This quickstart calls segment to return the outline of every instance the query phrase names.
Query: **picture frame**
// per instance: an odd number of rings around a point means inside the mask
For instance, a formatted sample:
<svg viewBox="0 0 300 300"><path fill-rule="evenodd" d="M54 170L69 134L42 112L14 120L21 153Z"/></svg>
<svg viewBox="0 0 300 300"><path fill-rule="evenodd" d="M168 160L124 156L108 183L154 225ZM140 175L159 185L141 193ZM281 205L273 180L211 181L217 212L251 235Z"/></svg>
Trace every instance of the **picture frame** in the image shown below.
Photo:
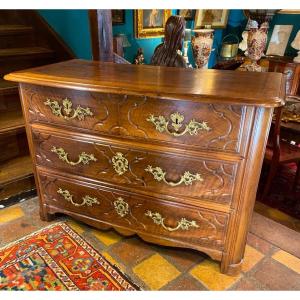
<svg viewBox="0 0 300 300"><path fill-rule="evenodd" d="M277 12L280 14L300 14L300 9L281 9Z"/></svg>
<svg viewBox="0 0 300 300"><path fill-rule="evenodd" d="M203 9L201 10L196 10L195 19L195 24L194 29L198 29L206 27L213 28L225 28L227 24L228 20L229 10L223 9Z"/></svg>
<svg viewBox="0 0 300 300"><path fill-rule="evenodd" d="M164 36L164 28L167 20L171 15L171 9L147 9L145 10L135 10L134 13L135 35L135 37L139 39L142 38L155 38Z"/></svg>
<svg viewBox="0 0 300 300"><path fill-rule="evenodd" d="M284 56L285 51L293 28L293 25L275 25L269 42L267 50L266 55L271 55Z"/></svg>
<svg viewBox="0 0 300 300"><path fill-rule="evenodd" d="M184 17L186 21L187 19L187 21L190 20L194 20L195 14L195 10L189 9L178 9L177 14L180 16Z"/></svg>
<svg viewBox="0 0 300 300"><path fill-rule="evenodd" d="M117 10L112 10L112 25L121 25L125 24L125 10L119 9L115 9Z"/></svg>

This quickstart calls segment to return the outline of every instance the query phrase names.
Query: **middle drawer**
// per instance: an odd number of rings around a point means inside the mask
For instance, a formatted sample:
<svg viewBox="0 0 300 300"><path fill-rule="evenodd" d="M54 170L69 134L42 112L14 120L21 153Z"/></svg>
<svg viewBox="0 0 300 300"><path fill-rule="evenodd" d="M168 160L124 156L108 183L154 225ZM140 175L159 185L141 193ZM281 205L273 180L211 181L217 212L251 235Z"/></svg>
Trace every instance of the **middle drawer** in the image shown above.
<svg viewBox="0 0 300 300"><path fill-rule="evenodd" d="M133 148L129 145L120 146L90 138L88 139L77 136L68 137L56 132L48 132L33 130L33 139L37 164L48 167L57 169L61 171L91 178L103 182L110 183L137 190L144 193L154 193L173 196L186 199L210 201L228 205L232 202L234 183L237 176L238 162L220 161L222 160L191 157L141 148Z"/></svg>

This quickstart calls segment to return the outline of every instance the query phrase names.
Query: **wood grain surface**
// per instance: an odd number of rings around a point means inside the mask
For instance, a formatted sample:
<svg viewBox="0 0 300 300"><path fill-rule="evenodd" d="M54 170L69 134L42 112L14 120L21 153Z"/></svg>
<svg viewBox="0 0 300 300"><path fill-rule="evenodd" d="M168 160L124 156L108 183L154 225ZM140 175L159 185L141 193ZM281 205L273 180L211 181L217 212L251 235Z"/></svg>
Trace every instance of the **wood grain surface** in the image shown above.
<svg viewBox="0 0 300 300"><path fill-rule="evenodd" d="M257 73L209 70L205 71L145 66L120 65L79 60L65 62L7 75L7 79L19 81L23 110L40 201L40 212L42 220L50 220L55 213L64 213L101 229L113 228L125 235L137 234L146 241L163 245L192 248L206 253L214 259L221 261L220 272L232 275L240 273L243 260L247 234L255 200L256 192L274 107L281 105L284 101L285 89L285 77L278 73ZM206 124L210 130L200 130L191 134L187 130L191 121ZM78 118L79 111L88 113ZM157 122L149 121L151 114Z"/></svg>
<svg viewBox="0 0 300 300"><path fill-rule="evenodd" d="M132 94L154 96L179 100L186 99L201 102L213 102L237 104L258 105L269 107L274 107L279 106L284 103L284 89L285 81L282 75L277 73L265 73L245 72L237 73L236 71L179 69L173 68L141 65L129 65L88 61L82 60L72 60L12 73L5 76L6 80L58 87L66 87L84 90L89 90L111 92L122 94Z"/></svg>

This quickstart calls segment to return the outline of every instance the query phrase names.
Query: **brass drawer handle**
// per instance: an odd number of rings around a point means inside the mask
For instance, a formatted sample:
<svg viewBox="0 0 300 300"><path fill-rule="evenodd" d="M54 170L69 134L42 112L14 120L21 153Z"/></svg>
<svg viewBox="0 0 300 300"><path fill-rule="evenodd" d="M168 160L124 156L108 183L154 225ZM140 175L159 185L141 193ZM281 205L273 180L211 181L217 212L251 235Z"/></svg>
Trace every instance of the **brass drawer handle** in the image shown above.
<svg viewBox="0 0 300 300"><path fill-rule="evenodd" d="M62 190L60 187L57 191L57 193L63 196L65 200L66 200L72 204L77 207L84 206L84 205L91 206L94 204L100 204L100 203L97 198L86 195L83 197L82 198L82 203L80 203L80 204L73 201L73 197L68 190Z"/></svg>
<svg viewBox="0 0 300 300"><path fill-rule="evenodd" d="M147 216L151 218L155 224L160 225L166 230L171 232L179 230L179 229L184 230L188 230L192 227L196 228L200 228L199 227L194 220L190 221L186 220L188 219L183 218L182 217L180 221L177 221L177 226L173 228L171 227L166 226L164 223L165 218L162 217L160 213L156 212L152 212L149 210L144 214Z"/></svg>
<svg viewBox="0 0 300 300"><path fill-rule="evenodd" d="M204 130L208 131L212 129L211 128L207 126L207 122L198 122L193 119L186 125L185 124L185 128L181 133L180 130L183 125L182 123L184 120L184 116L178 112L176 112L172 114L171 113L170 118L172 122L171 124L174 131L169 131L169 122L171 121L167 120L164 116L155 116L151 114L146 120L154 124L157 131L161 132L162 134L165 130L168 134L175 136L176 137L182 136L188 133L191 135L198 135L198 131L200 130Z"/></svg>
<svg viewBox="0 0 300 300"><path fill-rule="evenodd" d="M117 200L114 201L114 206L117 213L119 215L122 217L126 216L129 212L129 207L128 203L126 203L122 197L118 197Z"/></svg>
<svg viewBox="0 0 300 300"><path fill-rule="evenodd" d="M128 161L123 155L121 152L117 152L115 156L112 157L112 161L113 167L115 171L118 175L121 175L127 172L128 168Z"/></svg>
<svg viewBox="0 0 300 300"><path fill-rule="evenodd" d="M93 114L90 108L88 107L84 108L79 105L74 109L72 108L73 104L68 98L63 99L62 103L64 104L60 105L58 101L47 98L47 100L43 103L47 106L49 106L53 114L66 120L69 120L73 119L78 118L78 120L84 120L85 116L93 116Z"/></svg>
<svg viewBox="0 0 300 300"><path fill-rule="evenodd" d="M68 157L68 153L62 148L56 148L54 145L51 150L51 152L53 152L57 154L59 158L60 159L68 164L73 166L77 165L81 163L85 165L89 164L90 161L97 161L97 160L93 154L88 154L84 152L80 153L78 157L78 161L76 162L69 161Z"/></svg>
<svg viewBox="0 0 300 300"><path fill-rule="evenodd" d="M201 174L195 173L197 174L192 174L188 171L185 171L178 182L175 182L167 181L165 177L166 176L166 172L165 172L159 167L154 167L154 168L150 165L149 164L145 170L145 171L151 173L156 181L160 182L161 181L165 182L168 185L172 187L178 186L179 185L183 183L186 185L192 185L193 181L198 181L202 182L203 181L203 177L202 179Z"/></svg>

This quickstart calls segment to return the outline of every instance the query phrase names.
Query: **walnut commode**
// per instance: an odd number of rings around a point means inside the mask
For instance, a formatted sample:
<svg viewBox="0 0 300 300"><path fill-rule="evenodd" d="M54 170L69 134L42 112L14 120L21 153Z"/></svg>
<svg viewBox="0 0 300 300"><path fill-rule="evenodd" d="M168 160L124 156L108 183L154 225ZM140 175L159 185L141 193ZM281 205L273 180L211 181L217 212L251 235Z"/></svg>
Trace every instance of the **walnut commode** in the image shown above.
<svg viewBox="0 0 300 300"><path fill-rule="evenodd" d="M251 217L267 139L272 117L273 108L283 104L285 80L282 74L206 70L208 71L146 66L123 65L77 60L65 62L7 74L5 79L19 82L23 108L32 157L35 167L35 176L40 202L41 219L47 220L59 211L101 229L113 228L122 234L128 235L137 234L144 240L163 245L191 248L204 252L214 259L221 261L221 273L234 274L239 273L243 258L248 228Z"/></svg>

